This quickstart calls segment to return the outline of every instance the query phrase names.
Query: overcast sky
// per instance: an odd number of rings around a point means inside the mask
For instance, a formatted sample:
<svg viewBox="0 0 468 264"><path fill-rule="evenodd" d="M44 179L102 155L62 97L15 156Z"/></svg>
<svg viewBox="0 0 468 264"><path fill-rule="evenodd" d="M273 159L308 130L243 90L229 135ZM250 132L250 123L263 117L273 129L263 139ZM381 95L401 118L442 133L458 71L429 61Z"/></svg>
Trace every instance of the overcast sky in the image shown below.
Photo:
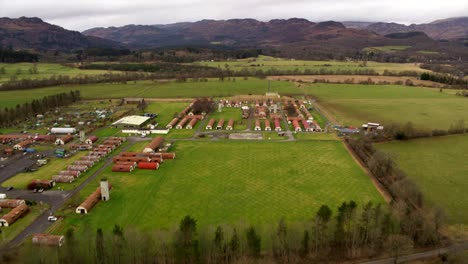
<svg viewBox="0 0 468 264"><path fill-rule="evenodd" d="M315 22L328 20L343 21L372 21L395 22L408 24L413 23L424 23L443 18L468 15L468 0L163 0L40 0L0 0L0 17L10 17L14 18L22 16L39 17L46 21L66 28L80 31L94 27L122 26L128 24L161 24L209 19L252 18L264 21L277 18L287 18L296 17L305 18Z"/></svg>

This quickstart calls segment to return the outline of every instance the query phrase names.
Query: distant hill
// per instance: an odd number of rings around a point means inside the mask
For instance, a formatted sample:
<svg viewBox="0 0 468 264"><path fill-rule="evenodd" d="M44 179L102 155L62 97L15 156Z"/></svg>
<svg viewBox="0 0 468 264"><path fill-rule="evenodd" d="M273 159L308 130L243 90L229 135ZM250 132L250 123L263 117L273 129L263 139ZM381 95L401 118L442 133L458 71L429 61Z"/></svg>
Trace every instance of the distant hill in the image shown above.
<svg viewBox="0 0 468 264"><path fill-rule="evenodd" d="M41 51L55 50L68 52L74 49L93 47L117 47L122 46L116 42L91 36L86 36L76 31L70 31L58 26L47 23L38 18L21 17L17 19L7 18L0 18L0 45L4 47L12 47L15 49L23 49Z"/></svg>
<svg viewBox="0 0 468 264"><path fill-rule="evenodd" d="M435 21L427 24L414 24L407 26L402 24L394 23L385 23L381 22L372 24L363 28L375 32L381 35L387 35L393 33L398 33L413 32L417 31L426 33L430 37L437 40L454 40L459 39L468 38L468 17L458 17Z"/></svg>
<svg viewBox="0 0 468 264"><path fill-rule="evenodd" d="M223 45L241 47L270 46L275 46L306 41L312 42L327 39L336 39L350 37L380 38L379 36L371 32L352 29L348 29L342 24L338 22L330 21L318 23L311 22L305 19L295 18L285 20L283 19L277 19L266 22L250 19L212 20L206 20L190 23L181 23L165 25L129 25L121 27L97 28L90 29L83 32L84 35L104 38L123 43L132 47L143 48L184 45L190 44L209 45Z"/></svg>

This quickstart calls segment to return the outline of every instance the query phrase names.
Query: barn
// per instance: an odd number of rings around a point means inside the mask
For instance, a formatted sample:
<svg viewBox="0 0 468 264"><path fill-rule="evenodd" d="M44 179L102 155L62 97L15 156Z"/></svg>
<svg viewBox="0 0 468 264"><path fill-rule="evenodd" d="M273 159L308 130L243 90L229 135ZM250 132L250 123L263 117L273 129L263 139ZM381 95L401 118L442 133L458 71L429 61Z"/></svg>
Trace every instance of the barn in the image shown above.
<svg viewBox="0 0 468 264"><path fill-rule="evenodd" d="M256 119L255 121L255 125L254 130L257 131L261 131L261 124L259 119Z"/></svg>
<svg viewBox="0 0 468 264"><path fill-rule="evenodd" d="M111 124L115 127L126 128L139 128L144 126L151 118L149 117L133 115L131 116L129 116L122 118L119 120Z"/></svg>
<svg viewBox="0 0 468 264"><path fill-rule="evenodd" d="M160 147L162 147L164 142L164 138L160 136L157 136L159 137L155 137L148 145L146 145L143 151L144 153L148 153L157 151Z"/></svg>
<svg viewBox="0 0 468 264"><path fill-rule="evenodd" d="M52 180L58 183L73 183L71 182L75 181L75 177L70 175L54 175L56 176L52 176Z"/></svg>
<svg viewBox="0 0 468 264"><path fill-rule="evenodd" d="M224 120L223 118L219 120L216 127L217 130L222 130L224 126Z"/></svg>
<svg viewBox="0 0 468 264"><path fill-rule="evenodd" d="M279 119L275 119L274 121L275 125L275 131L279 132L282 131L280 121Z"/></svg>
<svg viewBox="0 0 468 264"><path fill-rule="evenodd" d="M177 118L173 118L171 122L166 126L167 129L171 129L176 125L179 120L179 118L175 117Z"/></svg>
<svg viewBox="0 0 468 264"><path fill-rule="evenodd" d="M33 141L29 139L25 139L27 140L24 140L14 145L13 148L14 150L18 150L20 151L24 150L30 145L34 142Z"/></svg>
<svg viewBox="0 0 468 264"><path fill-rule="evenodd" d="M187 124L186 129L193 129L197 122L198 122L198 118L192 118L188 125Z"/></svg>
<svg viewBox="0 0 468 264"><path fill-rule="evenodd" d="M210 119L206 127L206 130L212 130L215 122L215 119L213 118L211 119Z"/></svg>
<svg viewBox="0 0 468 264"><path fill-rule="evenodd" d="M69 142L73 140L73 136L71 135L65 135L61 137L57 139L56 138L55 144L58 145L64 145Z"/></svg>
<svg viewBox="0 0 468 264"><path fill-rule="evenodd" d="M186 117L185 117L177 124L176 129L182 129L188 121L190 119Z"/></svg>
<svg viewBox="0 0 468 264"><path fill-rule="evenodd" d="M295 120L292 120L292 124L294 128L295 131L297 132L301 132L302 130L302 129L297 119L293 119Z"/></svg>
<svg viewBox="0 0 468 264"><path fill-rule="evenodd" d="M140 169L153 170L157 170L159 167L159 163L155 162L139 162L138 164L138 168Z"/></svg>
<svg viewBox="0 0 468 264"><path fill-rule="evenodd" d="M98 139L98 137L96 136L91 136L89 137L85 140L85 142L86 144L91 145L97 141Z"/></svg>
<svg viewBox="0 0 468 264"><path fill-rule="evenodd" d="M41 234L34 234L32 238L32 243L34 244L47 246L51 246L60 247L65 243L65 239L64 236L57 235Z"/></svg>
<svg viewBox="0 0 468 264"><path fill-rule="evenodd" d="M226 125L226 130L233 130L234 124L234 119L230 119L228 122L227 127Z"/></svg>
<svg viewBox="0 0 468 264"><path fill-rule="evenodd" d="M272 130L271 127L270 120L266 119L265 118L264 124L265 122L265 131L271 131Z"/></svg>
<svg viewBox="0 0 468 264"><path fill-rule="evenodd" d="M11 225L15 222L20 218L24 216L29 210L29 207L24 203L21 204L14 208L0 219L0 226L2 227L6 227Z"/></svg>

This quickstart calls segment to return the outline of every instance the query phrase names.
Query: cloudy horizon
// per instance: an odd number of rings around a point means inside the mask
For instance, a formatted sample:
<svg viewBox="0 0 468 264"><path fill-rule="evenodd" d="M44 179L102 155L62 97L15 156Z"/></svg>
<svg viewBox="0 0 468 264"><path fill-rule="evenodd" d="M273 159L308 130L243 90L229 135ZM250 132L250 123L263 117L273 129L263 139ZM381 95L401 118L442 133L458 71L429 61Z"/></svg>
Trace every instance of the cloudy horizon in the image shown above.
<svg viewBox="0 0 468 264"><path fill-rule="evenodd" d="M0 0L0 17L8 17L15 18L23 16L30 17L38 17L49 23L58 25L67 29L82 31L94 27L100 27L121 26L131 24L141 24L148 25L198 21L204 19L212 19L221 20L239 18L251 18L263 21L268 21L272 19L303 18L316 22L329 20L340 21L389 22L408 24L428 23L437 20L453 17L466 16L468 12L468 0L451 0L449 5L447 1L437 0L395 0L391 1L359 0L291 0L287 1L279 0L239 0L235 2L224 0L174 0L170 2L139 0L121 0L105 1L81 0L74 3L68 3L56 0L18 0L14 1Z"/></svg>

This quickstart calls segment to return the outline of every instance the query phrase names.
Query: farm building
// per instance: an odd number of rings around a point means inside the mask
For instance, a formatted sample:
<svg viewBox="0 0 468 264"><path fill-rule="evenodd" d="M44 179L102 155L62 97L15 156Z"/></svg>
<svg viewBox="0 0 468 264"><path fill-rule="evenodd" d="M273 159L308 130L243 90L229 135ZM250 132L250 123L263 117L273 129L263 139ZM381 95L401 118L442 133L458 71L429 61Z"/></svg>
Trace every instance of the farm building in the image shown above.
<svg viewBox="0 0 468 264"><path fill-rule="evenodd" d="M374 123L368 122L370 123L364 124L362 125L362 129L366 131L371 131L382 130L385 128L378 123Z"/></svg>
<svg viewBox="0 0 468 264"><path fill-rule="evenodd" d="M58 145L64 145L69 142L73 140L73 136L71 135L65 135L61 137L57 139L56 138L55 144Z"/></svg>
<svg viewBox="0 0 468 264"><path fill-rule="evenodd" d="M27 140L24 140L14 145L13 148L15 150L20 150L20 151L24 150L30 145L34 142L33 141L29 139L25 139Z"/></svg>
<svg viewBox="0 0 468 264"><path fill-rule="evenodd" d="M70 144L70 149L77 150L91 150L92 148L92 146L88 144L72 144L71 146Z"/></svg>
<svg viewBox="0 0 468 264"><path fill-rule="evenodd" d="M14 135L0 135L0 143L4 144L7 143L12 142L18 140L24 140L29 138L29 136L27 135L16 134Z"/></svg>
<svg viewBox="0 0 468 264"><path fill-rule="evenodd" d="M53 246L60 247L65 243L65 239L64 236L55 235L43 234L34 234L32 238L32 243L34 244L48 246Z"/></svg>
<svg viewBox="0 0 468 264"><path fill-rule="evenodd" d="M322 130L322 129L319 124L315 121L313 121L312 124L313 130L317 132L321 132Z"/></svg>
<svg viewBox="0 0 468 264"><path fill-rule="evenodd" d="M261 131L261 124L259 119L256 119L255 121L255 125L254 130L257 131Z"/></svg>
<svg viewBox="0 0 468 264"><path fill-rule="evenodd" d="M84 165L69 165L67 168L67 170L72 171L76 171L85 172L88 168L88 166Z"/></svg>
<svg viewBox="0 0 468 264"><path fill-rule="evenodd" d="M99 187L91 194L85 200L81 205L76 208L75 212L78 214L86 214L101 200L109 200L109 190L113 187L106 181L101 181L100 187Z"/></svg>
<svg viewBox="0 0 468 264"><path fill-rule="evenodd" d="M122 118L115 122L111 124L112 126L122 128L139 128L145 125L151 118L149 117L133 115L131 116L127 116L123 118Z"/></svg>
<svg viewBox="0 0 468 264"><path fill-rule="evenodd" d="M138 168L140 169L153 170L157 170L159 167L159 163L155 162L139 162L138 164Z"/></svg>
<svg viewBox="0 0 468 264"><path fill-rule="evenodd" d="M293 119L295 120L292 120L292 124L294 128L295 131L297 132L301 132L302 130L300 125L299 124L298 120L297 119Z"/></svg>
<svg viewBox="0 0 468 264"><path fill-rule="evenodd" d="M127 157L117 156L119 157L114 157L113 160L114 163L123 162L148 162L152 160L148 157Z"/></svg>
<svg viewBox="0 0 468 264"><path fill-rule="evenodd" d="M62 128L59 127L55 128L51 128L50 131L52 134L73 134L77 132L76 128L66 128L68 127Z"/></svg>
<svg viewBox="0 0 468 264"><path fill-rule="evenodd" d="M179 118L175 117L177 118L173 118L170 123L166 126L167 129L171 129L176 125L179 120Z"/></svg>
<svg viewBox="0 0 468 264"><path fill-rule="evenodd" d="M125 104L140 104L145 100L142 98L124 98L123 100Z"/></svg>
<svg viewBox="0 0 468 264"><path fill-rule="evenodd" d="M105 140L102 144L103 145L98 145L100 146L114 146L110 148L114 149L116 145L117 146L120 146L122 143L122 141L118 140L110 139Z"/></svg>
<svg viewBox="0 0 468 264"><path fill-rule="evenodd" d="M250 115L250 108L247 106L243 106L241 107L242 113L242 118L244 119L248 119Z"/></svg>
<svg viewBox="0 0 468 264"><path fill-rule="evenodd" d="M206 130L212 130L215 122L215 119L213 118L211 119L210 119L206 127Z"/></svg>
<svg viewBox="0 0 468 264"><path fill-rule="evenodd" d="M226 125L226 130L233 130L234 124L234 119L230 119L228 122L227 127Z"/></svg>
<svg viewBox="0 0 468 264"><path fill-rule="evenodd" d="M223 118L219 120L216 127L217 130L222 130L224 126L224 120Z"/></svg>
<svg viewBox="0 0 468 264"><path fill-rule="evenodd" d="M72 164L75 165L85 165L90 167L94 165L94 161L88 160L89 161L79 160L77 161L76 161Z"/></svg>
<svg viewBox="0 0 468 264"><path fill-rule="evenodd" d="M282 130L281 127L280 121L279 119L275 119L274 121L275 125L275 131L280 132Z"/></svg>
<svg viewBox="0 0 468 264"><path fill-rule="evenodd" d="M0 219L0 226L2 227L6 227L11 225L15 222L20 218L24 216L29 210L29 207L24 203L21 204L14 208Z"/></svg>
<svg viewBox="0 0 468 264"><path fill-rule="evenodd" d="M137 163L135 162L118 162L114 165L132 166L133 168L133 169L137 167Z"/></svg>
<svg viewBox="0 0 468 264"><path fill-rule="evenodd" d="M25 204L25 200L13 199L0 199L0 208L14 208L22 204Z"/></svg>
<svg viewBox="0 0 468 264"><path fill-rule="evenodd" d="M182 117L188 114L189 114L190 110L192 106L192 104L190 104L190 105L185 108L185 109L181 111L180 116L182 116Z"/></svg>
<svg viewBox="0 0 468 264"><path fill-rule="evenodd" d="M79 171L72 171L66 170L68 171L61 171L60 170L59 175L66 176L72 176L76 178L80 176L81 174L81 172Z"/></svg>
<svg viewBox="0 0 468 264"><path fill-rule="evenodd" d="M307 121L303 119L302 121L301 119L301 122L304 128L304 130L308 132L313 131L313 129L312 129Z"/></svg>
<svg viewBox="0 0 468 264"><path fill-rule="evenodd" d="M34 137L34 140L37 141L54 142L56 140L56 136L54 135L38 135Z"/></svg>
<svg viewBox="0 0 468 264"><path fill-rule="evenodd" d="M198 118L192 118L188 125L187 124L186 129L193 129L193 128L196 124L198 122Z"/></svg>
<svg viewBox="0 0 468 264"><path fill-rule="evenodd" d="M81 156L80 160L89 160L94 161L96 162L100 160L100 157L98 156L93 156L90 155L82 157Z"/></svg>
<svg viewBox="0 0 468 264"><path fill-rule="evenodd" d="M92 136L88 137L85 141L85 144L91 145L97 141L98 139L98 137L96 136Z"/></svg>
<svg viewBox="0 0 468 264"><path fill-rule="evenodd" d="M348 135L359 134L360 130L355 128L340 128L342 129L338 129L338 135L343 136Z"/></svg>
<svg viewBox="0 0 468 264"><path fill-rule="evenodd" d="M265 131L271 131L272 129L271 130L270 120L266 119L265 120Z"/></svg>
<svg viewBox="0 0 468 264"><path fill-rule="evenodd" d="M28 189L32 190L33 189L40 188L45 189L49 189L55 186L55 182L52 180L45 180L35 179L37 180L32 180L28 186Z"/></svg>
<svg viewBox="0 0 468 264"><path fill-rule="evenodd" d="M168 159L170 160L175 159L175 153L171 153L167 152L168 153L164 152L166 153L161 153L162 158L164 159Z"/></svg>
<svg viewBox="0 0 468 264"><path fill-rule="evenodd" d="M107 152L99 151L90 151L88 155L91 156L103 157L107 155L108 154Z"/></svg>
<svg viewBox="0 0 468 264"><path fill-rule="evenodd" d="M52 180L58 183L71 183L76 180L74 176L66 175L54 175L56 176L52 176Z"/></svg>
<svg viewBox="0 0 468 264"><path fill-rule="evenodd" d="M164 139L163 137L157 136L159 137L155 137L148 145L147 144L143 151L145 153L155 152L156 151L163 145Z"/></svg>
<svg viewBox="0 0 468 264"><path fill-rule="evenodd" d="M126 165L118 163L114 165L113 164L112 171L115 172L131 172L134 168L134 166L132 165Z"/></svg>
<svg viewBox="0 0 468 264"><path fill-rule="evenodd" d="M177 124L176 129L182 129L189 120L189 118L185 117Z"/></svg>

